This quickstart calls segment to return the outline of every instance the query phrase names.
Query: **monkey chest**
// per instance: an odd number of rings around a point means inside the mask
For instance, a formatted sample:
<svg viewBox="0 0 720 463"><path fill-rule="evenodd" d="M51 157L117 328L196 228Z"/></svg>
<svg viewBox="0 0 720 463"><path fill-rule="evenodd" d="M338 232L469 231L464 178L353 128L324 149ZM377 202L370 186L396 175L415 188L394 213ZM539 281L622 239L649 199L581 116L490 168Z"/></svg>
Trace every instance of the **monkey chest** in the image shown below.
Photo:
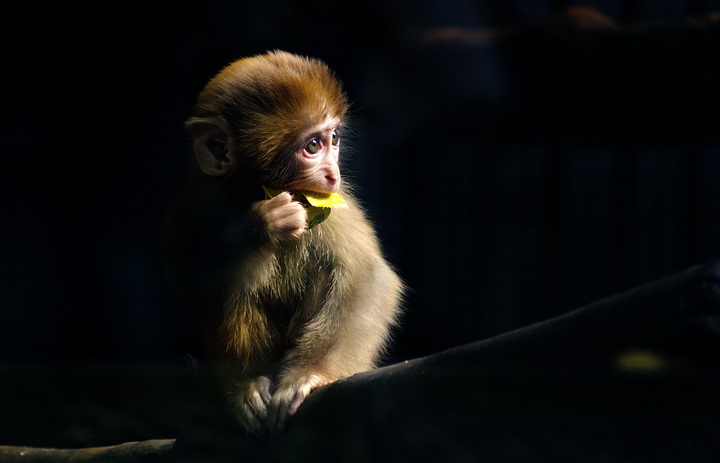
<svg viewBox="0 0 720 463"><path fill-rule="evenodd" d="M332 267L329 254L318 249L298 246L284 250L276 255L272 275L262 292L261 299L268 309L274 312L295 314L299 311L308 311L312 312L314 308L322 304L328 293L330 286Z"/></svg>

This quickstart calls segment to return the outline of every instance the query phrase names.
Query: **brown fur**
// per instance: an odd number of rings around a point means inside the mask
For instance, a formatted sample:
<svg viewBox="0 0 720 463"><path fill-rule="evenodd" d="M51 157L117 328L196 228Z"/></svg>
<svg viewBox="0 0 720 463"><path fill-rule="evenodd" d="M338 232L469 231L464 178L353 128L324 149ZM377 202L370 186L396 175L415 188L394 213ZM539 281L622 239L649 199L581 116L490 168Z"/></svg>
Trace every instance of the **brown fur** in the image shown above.
<svg viewBox="0 0 720 463"><path fill-rule="evenodd" d="M237 145L247 149L247 158L255 163L259 170L265 172L271 169L278 155L287 154L287 149L296 147L307 135L308 128L317 126L329 116L344 119L347 109L347 100L341 85L327 66L318 60L304 58L284 52L276 51L267 54L238 60L225 68L211 80L200 94L195 109L195 120L214 115L221 115L235 136Z"/></svg>
<svg viewBox="0 0 720 463"><path fill-rule="evenodd" d="M237 365L234 394L240 418L249 430L260 431L264 407L278 415L291 414L307 392L319 385L374 367L385 347L398 314L403 284L383 257L373 229L345 183L341 194L349 205L348 209L334 209L326 221L287 242L279 243L269 239L264 222L252 211L262 198L262 182L283 183L302 175L293 164L293 157L318 127L330 119L341 122L347 114L347 101L340 84L321 62L281 52L273 52L232 63L211 80L199 97L194 116L188 121L195 137L194 147L200 164L209 160L211 175L196 174L167 218L168 272L175 288L211 319L207 333L216 352ZM227 135L227 159L207 149L208 140L224 140Z"/></svg>

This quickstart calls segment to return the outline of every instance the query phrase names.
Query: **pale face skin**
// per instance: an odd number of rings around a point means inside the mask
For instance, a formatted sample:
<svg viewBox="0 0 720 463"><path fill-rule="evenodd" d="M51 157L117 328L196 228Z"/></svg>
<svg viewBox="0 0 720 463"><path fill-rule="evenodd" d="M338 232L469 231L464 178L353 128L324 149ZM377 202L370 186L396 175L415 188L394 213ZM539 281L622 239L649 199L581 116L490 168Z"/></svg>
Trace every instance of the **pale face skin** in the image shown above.
<svg viewBox="0 0 720 463"><path fill-rule="evenodd" d="M300 173L291 183L284 186L289 190L306 190L324 193L335 193L339 191L341 178L338 165L340 146L339 121L335 119L328 119L325 124L310 133L304 146L295 152L294 156Z"/></svg>
<svg viewBox="0 0 720 463"><path fill-rule="evenodd" d="M253 203L253 210L266 224L269 235L274 242L280 243L299 238L306 231L307 213L302 205L294 200L290 191L312 191L322 193L336 193L340 190L341 179L338 162L340 149L339 121L335 119L328 119L325 124L310 132L304 145L294 153L294 159L298 168L298 174L293 181L283 187L286 191L270 199Z"/></svg>

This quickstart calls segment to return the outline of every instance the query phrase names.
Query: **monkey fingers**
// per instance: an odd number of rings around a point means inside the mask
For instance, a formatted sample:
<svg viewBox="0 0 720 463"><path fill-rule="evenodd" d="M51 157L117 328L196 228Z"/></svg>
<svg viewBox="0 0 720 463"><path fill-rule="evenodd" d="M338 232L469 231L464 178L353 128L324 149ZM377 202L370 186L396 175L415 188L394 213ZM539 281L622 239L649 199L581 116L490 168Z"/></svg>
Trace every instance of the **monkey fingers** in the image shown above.
<svg viewBox="0 0 720 463"><path fill-rule="evenodd" d="M268 415L267 425L269 430L276 435L280 434L285 428L289 419L295 414L301 405L313 390L332 382L323 375L315 374L301 377L301 378L287 386L280 386L271 399Z"/></svg>
<svg viewBox="0 0 720 463"><path fill-rule="evenodd" d="M241 383L235 400L236 406L236 413L240 421L247 431L257 434L263 434L266 430L265 424L268 414L268 406L271 400L271 394L272 382L267 376L260 376L247 382Z"/></svg>
<svg viewBox="0 0 720 463"><path fill-rule="evenodd" d="M304 232L307 219L307 213L304 208L299 202L293 201L292 196L286 191L271 199L262 201L255 204L254 209L264 222L272 239L280 241L283 241L289 237L293 238L297 238Z"/></svg>

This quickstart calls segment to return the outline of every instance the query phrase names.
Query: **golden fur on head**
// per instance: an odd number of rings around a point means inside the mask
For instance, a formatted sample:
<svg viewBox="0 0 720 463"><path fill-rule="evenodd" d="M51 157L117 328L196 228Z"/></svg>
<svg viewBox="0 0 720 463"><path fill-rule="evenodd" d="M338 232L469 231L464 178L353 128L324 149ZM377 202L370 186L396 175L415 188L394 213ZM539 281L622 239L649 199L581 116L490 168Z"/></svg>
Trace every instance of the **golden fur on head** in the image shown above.
<svg viewBox="0 0 720 463"><path fill-rule="evenodd" d="M200 94L195 107L195 119L220 116L228 127L235 146L241 147L247 159L255 163L257 168L264 172L287 147L301 148L308 135L307 131L329 119L344 120L348 107L347 99L341 84L323 62L281 51L274 51L264 54L238 60L230 64L211 80Z"/></svg>

